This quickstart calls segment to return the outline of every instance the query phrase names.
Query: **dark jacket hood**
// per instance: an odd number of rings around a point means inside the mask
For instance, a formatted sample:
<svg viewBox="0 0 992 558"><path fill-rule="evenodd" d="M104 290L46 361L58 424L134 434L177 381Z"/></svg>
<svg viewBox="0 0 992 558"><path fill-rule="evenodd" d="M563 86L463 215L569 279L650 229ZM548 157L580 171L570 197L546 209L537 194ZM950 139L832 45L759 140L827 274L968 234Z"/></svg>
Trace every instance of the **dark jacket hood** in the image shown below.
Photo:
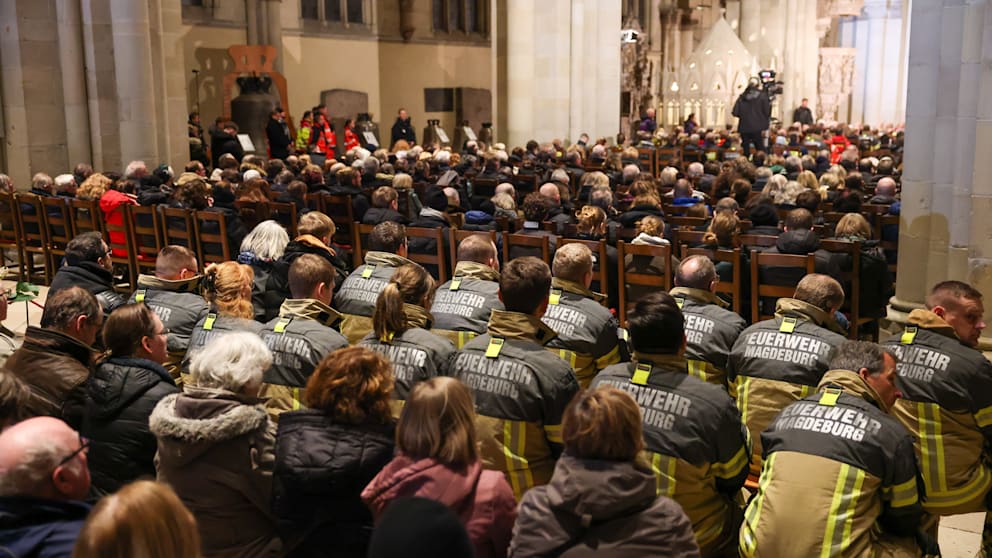
<svg viewBox="0 0 992 558"><path fill-rule="evenodd" d="M575 516L585 525L636 513L650 506L656 498L656 479L647 465L637 463L579 459L565 454L558 461L551 481L547 486L547 493L551 507L559 513Z"/></svg>
<svg viewBox="0 0 992 558"><path fill-rule="evenodd" d="M816 234L811 230L796 230L784 232L777 237L776 246L781 254L798 254L803 255L814 252L820 248L820 241Z"/></svg>

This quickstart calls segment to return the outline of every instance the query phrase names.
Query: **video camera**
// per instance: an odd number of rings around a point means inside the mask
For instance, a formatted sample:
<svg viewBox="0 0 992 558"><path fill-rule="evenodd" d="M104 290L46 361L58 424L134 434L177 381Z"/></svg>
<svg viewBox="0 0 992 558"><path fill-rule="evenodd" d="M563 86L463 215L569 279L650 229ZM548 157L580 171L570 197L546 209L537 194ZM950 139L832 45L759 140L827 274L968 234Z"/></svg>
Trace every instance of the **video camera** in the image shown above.
<svg viewBox="0 0 992 558"><path fill-rule="evenodd" d="M759 71L758 75L762 88L772 101L776 95L783 93L783 82L776 79L777 74L775 70L768 69L764 69Z"/></svg>

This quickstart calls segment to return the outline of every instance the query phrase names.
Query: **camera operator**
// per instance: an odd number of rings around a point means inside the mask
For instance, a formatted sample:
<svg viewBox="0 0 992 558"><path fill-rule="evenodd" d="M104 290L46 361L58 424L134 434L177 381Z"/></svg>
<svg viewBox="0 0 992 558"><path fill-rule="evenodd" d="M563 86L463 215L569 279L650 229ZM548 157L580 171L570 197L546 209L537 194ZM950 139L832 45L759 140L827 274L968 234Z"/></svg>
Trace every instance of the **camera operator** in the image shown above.
<svg viewBox="0 0 992 558"><path fill-rule="evenodd" d="M751 144L758 150L764 150L764 144L763 133L767 131L769 127L771 114L771 101L767 92L762 88L760 80L753 76L749 81L747 88L737 99L732 112L733 116L739 118L738 131L741 137L744 157L749 157Z"/></svg>

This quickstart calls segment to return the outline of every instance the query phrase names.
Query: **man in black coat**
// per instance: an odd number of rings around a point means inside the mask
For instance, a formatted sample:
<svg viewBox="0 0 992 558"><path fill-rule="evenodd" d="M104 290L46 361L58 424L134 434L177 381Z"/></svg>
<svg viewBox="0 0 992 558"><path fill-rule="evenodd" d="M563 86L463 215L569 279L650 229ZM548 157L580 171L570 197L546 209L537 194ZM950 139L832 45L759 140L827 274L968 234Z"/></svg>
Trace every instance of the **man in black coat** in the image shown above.
<svg viewBox="0 0 992 558"><path fill-rule="evenodd" d="M285 111L280 107L276 107L270 115L270 119L267 124L266 133L271 159L278 159L282 160L289 156L289 149L292 143L288 127L285 121Z"/></svg>
<svg viewBox="0 0 992 558"><path fill-rule="evenodd" d="M238 127L234 122L226 122L221 125L223 127L211 131L212 159L213 167L217 168L220 156L228 152L240 162L244 155L243 149L237 137Z"/></svg>
<svg viewBox="0 0 992 558"><path fill-rule="evenodd" d="M749 157L751 144L758 150L764 150L764 140L762 134L769 128L771 113L771 102L766 92L760 86L758 78L751 78L745 92L740 95L735 103L732 114L739 119L738 128L741 138L744 156Z"/></svg>
<svg viewBox="0 0 992 558"><path fill-rule="evenodd" d="M793 114L793 123L799 123L803 126L809 126L814 124L814 121L811 109L808 106L808 98L803 98L800 106L796 108Z"/></svg>
<svg viewBox="0 0 992 558"><path fill-rule="evenodd" d="M49 290L48 297L50 298L60 291L75 286L81 287L95 296L100 304L104 313L109 315L116 308L126 303L126 299L115 291L113 286L112 263L110 257L110 251L99 232L88 232L77 236L67 244L65 257L66 265L60 268L55 275Z"/></svg>
<svg viewBox="0 0 992 558"><path fill-rule="evenodd" d="M416 142L416 138L415 131L411 123L411 120L406 110L401 108L398 113L396 121L392 127L391 140L391 146L400 140L406 140L412 147Z"/></svg>

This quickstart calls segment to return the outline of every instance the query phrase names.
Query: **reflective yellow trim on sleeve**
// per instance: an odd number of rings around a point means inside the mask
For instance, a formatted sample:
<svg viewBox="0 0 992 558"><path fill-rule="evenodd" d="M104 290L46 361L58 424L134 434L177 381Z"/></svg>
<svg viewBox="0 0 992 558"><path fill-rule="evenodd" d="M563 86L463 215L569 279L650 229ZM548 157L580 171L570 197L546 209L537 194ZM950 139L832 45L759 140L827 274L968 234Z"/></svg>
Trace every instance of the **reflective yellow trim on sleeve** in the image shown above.
<svg viewBox="0 0 992 558"><path fill-rule="evenodd" d="M840 468L827 518L827 523L820 554L820 558L827 558L844 555L844 551L849 547L856 507L861 491L865 476L865 472L861 469L843 463Z"/></svg>
<svg viewBox="0 0 992 558"><path fill-rule="evenodd" d="M890 507L895 508L906 507L914 505L919 501L916 478L912 478L907 481L888 487L884 491L889 498Z"/></svg>
<svg viewBox="0 0 992 558"><path fill-rule="evenodd" d="M757 540L754 531L758 527L765 496L773 474L775 460L778 454L777 452L769 455L764 462L759 482L758 492L746 509L744 522L740 531L739 548L742 554L747 557L753 556L756 550Z"/></svg>
<svg viewBox="0 0 992 558"><path fill-rule="evenodd" d="M293 410L298 410L302 407L301 402L302 392L302 388L298 387L293 387L291 391L292 391L292 401L291 405Z"/></svg>
<svg viewBox="0 0 992 558"><path fill-rule="evenodd" d="M674 496L676 488L676 479L677 459L673 457L654 452L645 451L648 457L653 472L656 478L656 494L666 496L670 498Z"/></svg>
<svg viewBox="0 0 992 558"><path fill-rule="evenodd" d="M916 407L922 470L928 497L928 505L932 501L934 496L947 491L946 470L944 462L944 453L940 409L936 404L921 402L917 402Z"/></svg>
<svg viewBox="0 0 992 558"><path fill-rule="evenodd" d="M711 465L711 470L715 476L726 479L734 478L744 469L748 466L749 452L745 443L732 458L725 462L716 462Z"/></svg>
<svg viewBox="0 0 992 558"><path fill-rule="evenodd" d="M978 411L974 416L976 423L979 428L984 428L992 425L992 406L989 406Z"/></svg>
<svg viewBox="0 0 992 558"><path fill-rule="evenodd" d="M699 360L689 359L687 361L687 367L689 375L696 377L705 382L709 382L710 375L706 371L707 362Z"/></svg>
<svg viewBox="0 0 992 558"><path fill-rule="evenodd" d="M461 348L479 334L469 331L457 331L457 348Z"/></svg>
<svg viewBox="0 0 992 558"><path fill-rule="evenodd" d="M620 363L619 347L614 345L614 348L608 353L595 360L595 366L597 370L601 370L611 365Z"/></svg>
<svg viewBox="0 0 992 558"><path fill-rule="evenodd" d="M526 424L522 422L506 420L504 424L503 433L503 448L506 459L506 471L516 499L519 501L525 492L534 485L529 463L525 456L526 440Z"/></svg>
<svg viewBox="0 0 992 558"><path fill-rule="evenodd" d="M561 444L563 443L562 434L562 427L559 423L558 425L544 425L545 434L549 441L553 443Z"/></svg>
<svg viewBox="0 0 992 558"><path fill-rule="evenodd" d="M575 371L577 360L577 354L573 351L566 349L557 349L557 355L564 361Z"/></svg>

